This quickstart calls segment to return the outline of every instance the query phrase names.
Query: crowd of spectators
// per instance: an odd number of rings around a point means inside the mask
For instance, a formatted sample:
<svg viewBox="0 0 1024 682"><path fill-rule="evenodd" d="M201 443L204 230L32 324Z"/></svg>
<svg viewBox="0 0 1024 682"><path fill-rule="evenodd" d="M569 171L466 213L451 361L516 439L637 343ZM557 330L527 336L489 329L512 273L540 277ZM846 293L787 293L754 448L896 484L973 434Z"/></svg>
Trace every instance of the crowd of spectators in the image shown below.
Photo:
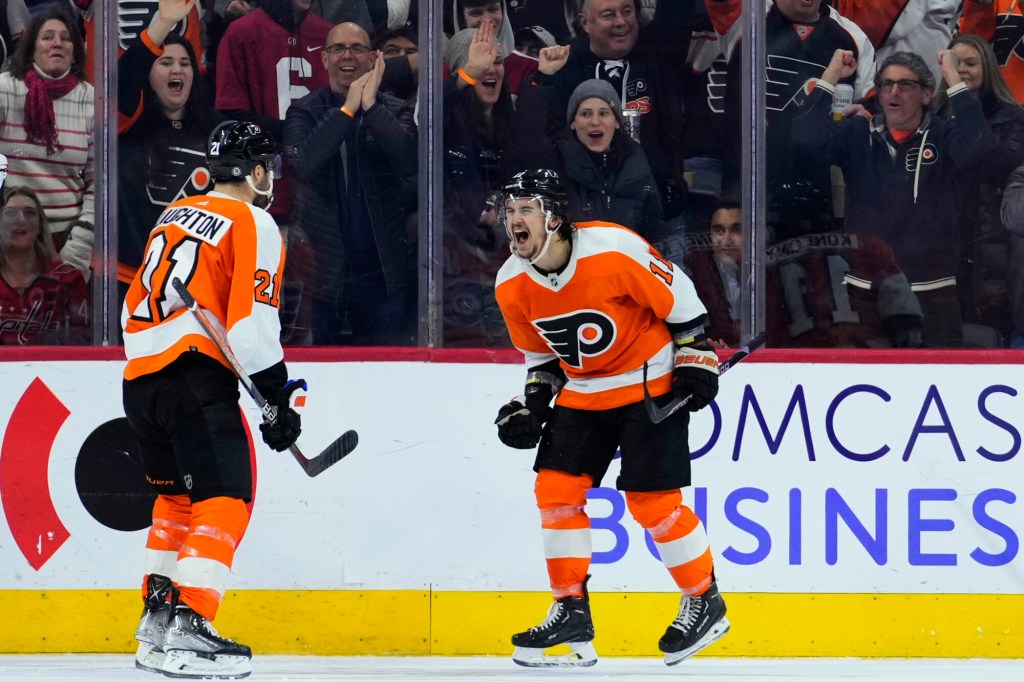
<svg viewBox="0 0 1024 682"><path fill-rule="evenodd" d="M744 59L740 0L443 0L443 66L436 75L420 72L418 0L123 0L119 1L117 279L126 283L146 261L146 236L166 204L212 188L204 156L209 131L225 119L252 120L276 137L281 151L270 209L282 229L288 253L281 307L284 342L291 345L415 345L417 337L424 230L418 203L420 84L441 81L443 190L440 309L444 346L501 347L511 343L494 298L494 277L509 253L498 189L516 172L543 167L558 172L568 191L568 216L573 222L610 221L631 228L692 276L709 309L709 335L720 348L740 344L741 184L741 77ZM766 0L767 251L751 256L765 261L766 324L774 347L1023 347L1024 334L1024 67L1016 48L1024 36L1023 11L1010 1ZM0 151L8 161L5 197L16 205L0 226L0 294L23 297L38 288L66 293L43 296L50 325L29 334L30 324L0 310L0 343L89 343L88 289L94 268L94 118L92 0L13 0L0 5Z"/></svg>

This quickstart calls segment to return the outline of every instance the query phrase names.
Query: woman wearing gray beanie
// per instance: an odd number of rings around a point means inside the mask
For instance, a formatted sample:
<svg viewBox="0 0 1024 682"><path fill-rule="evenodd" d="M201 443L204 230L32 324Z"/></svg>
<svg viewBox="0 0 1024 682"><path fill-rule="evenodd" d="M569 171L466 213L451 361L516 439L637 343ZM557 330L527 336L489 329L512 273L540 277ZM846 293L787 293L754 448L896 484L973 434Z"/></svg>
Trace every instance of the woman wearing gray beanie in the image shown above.
<svg viewBox="0 0 1024 682"><path fill-rule="evenodd" d="M539 70L521 90L504 159L506 176L528 168L553 168L562 177L569 195L568 216L571 222L606 221L626 226L649 241L656 241L664 235L664 224L661 197L644 152L624 131L621 100L613 87L605 81L597 79L583 81L570 96L566 114L569 129L555 139L548 138L545 131L549 105L555 96L552 76L566 63L569 48L564 45L541 49Z"/></svg>

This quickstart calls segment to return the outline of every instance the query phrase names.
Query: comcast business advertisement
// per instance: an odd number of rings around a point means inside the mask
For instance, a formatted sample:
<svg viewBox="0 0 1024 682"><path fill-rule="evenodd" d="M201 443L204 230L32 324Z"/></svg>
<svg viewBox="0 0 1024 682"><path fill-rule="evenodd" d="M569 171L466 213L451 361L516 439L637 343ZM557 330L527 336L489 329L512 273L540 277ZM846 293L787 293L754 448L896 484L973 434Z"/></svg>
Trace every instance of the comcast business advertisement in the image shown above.
<svg viewBox="0 0 1024 682"><path fill-rule="evenodd" d="M716 404L692 417L691 440L694 487L684 490L686 502L704 519L716 557L719 582L730 592L927 593L1024 593L1022 434L1024 426L1023 366L796 364L746 362L724 377ZM274 453L259 441L257 411L243 394L242 407L254 437L255 483L249 528L236 556L232 589L426 589L454 591L544 591L547 585L533 485L532 453L501 446L492 422L499 406L523 389L522 365L400 362L291 362L290 370L310 383L299 443L310 457L348 429L358 430L361 442L353 453L317 478L308 478L288 453ZM121 409L120 362L68 362L0 363L4 391L0 397L0 589L125 589L139 586L151 498ZM592 588L601 591L675 592L650 540L629 516L623 496L614 489L617 463L590 496L594 557Z"/></svg>

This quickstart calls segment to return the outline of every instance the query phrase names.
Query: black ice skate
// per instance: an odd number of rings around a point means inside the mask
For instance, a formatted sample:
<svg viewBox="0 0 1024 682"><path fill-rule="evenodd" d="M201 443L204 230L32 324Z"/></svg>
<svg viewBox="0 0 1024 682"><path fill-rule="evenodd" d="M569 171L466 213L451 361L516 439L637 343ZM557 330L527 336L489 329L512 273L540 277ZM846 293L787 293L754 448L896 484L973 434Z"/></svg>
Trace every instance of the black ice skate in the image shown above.
<svg viewBox="0 0 1024 682"><path fill-rule="evenodd" d="M147 581L147 594L144 601L144 608L135 635L139 643L135 658L136 668L159 674L165 657L163 647L166 631L169 625L173 609L177 602L177 590L169 578L156 574L151 574Z"/></svg>
<svg viewBox="0 0 1024 682"><path fill-rule="evenodd" d="M705 593L699 596L682 596L678 615L659 641L659 649L665 653L665 664L674 665L691 656L719 639L729 630L730 624L726 616L726 606L718 590L716 582L713 581Z"/></svg>
<svg viewBox="0 0 1024 682"><path fill-rule="evenodd" d="M513 635L512 642L516 648L513 654L513 662L528 667L582 667L594 665L597 661L597 655L592 642L595 636L586 584L589 579L589 574L583 584L584 597L565 597L555 601L549 609L546 619L540 624L526 631ZM545 649L561 644L567 644L573 653L562 655L544 655Z"/></svg>
<svg viewBox="0 0 1024 682"><path fill-rule="evenodd" d="M208 620L185 605L175 607L173 618L164 640L165 658L161 669L164 675L175 678L234 679L247 677L251 672L251 649L232 640L220 637Z"/></svg>

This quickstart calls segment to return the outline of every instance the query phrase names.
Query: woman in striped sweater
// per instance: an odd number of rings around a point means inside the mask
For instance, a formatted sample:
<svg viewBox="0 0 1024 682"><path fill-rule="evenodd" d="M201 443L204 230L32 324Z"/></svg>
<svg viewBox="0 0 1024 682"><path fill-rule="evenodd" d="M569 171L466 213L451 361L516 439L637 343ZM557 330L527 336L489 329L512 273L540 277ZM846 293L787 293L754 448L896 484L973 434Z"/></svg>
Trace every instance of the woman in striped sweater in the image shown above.
<svg viewBox="0 0 1024 682"><path fill-rule="evenodd" d="M18 44L8 70L0 75L0 152L8 156L10 177L17 184L29 187L40 197L53 232L54 243L64 261L80 269L88 277L93 247L94 199L94 144L93 139L94 89L84 78L85 50L83 40L75 22L58 8L37 15Z"/></svg>

